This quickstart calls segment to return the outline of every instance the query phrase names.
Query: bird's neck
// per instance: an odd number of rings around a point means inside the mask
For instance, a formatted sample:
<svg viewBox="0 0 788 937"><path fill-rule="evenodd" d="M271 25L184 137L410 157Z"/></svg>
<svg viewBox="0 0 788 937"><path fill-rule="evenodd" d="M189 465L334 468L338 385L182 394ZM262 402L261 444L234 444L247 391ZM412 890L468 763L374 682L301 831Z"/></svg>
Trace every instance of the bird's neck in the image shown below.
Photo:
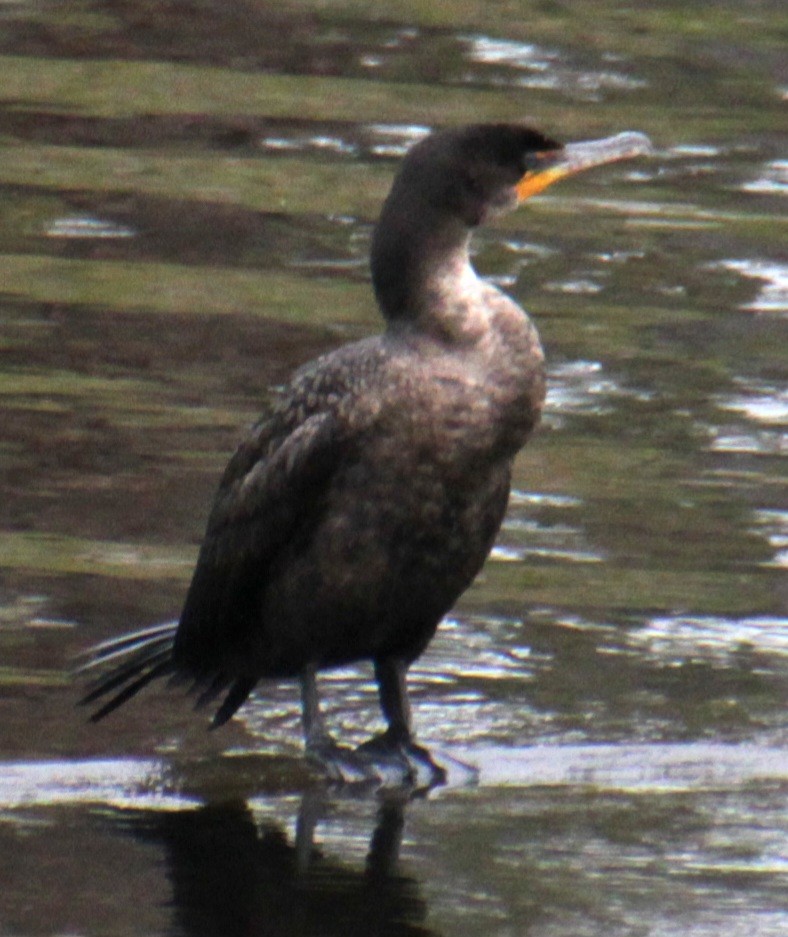
<svg viewBox="0 0 788 937"><path fill-rule="evenodd" d="M390 328L414 329L443 341L464 343L477 340L486 327L482 284L471 264L469 254L470 231L465 225L422 205L416 208L399 201L385 205L373 239L371 259L373 285L380 308Z"/></svg>

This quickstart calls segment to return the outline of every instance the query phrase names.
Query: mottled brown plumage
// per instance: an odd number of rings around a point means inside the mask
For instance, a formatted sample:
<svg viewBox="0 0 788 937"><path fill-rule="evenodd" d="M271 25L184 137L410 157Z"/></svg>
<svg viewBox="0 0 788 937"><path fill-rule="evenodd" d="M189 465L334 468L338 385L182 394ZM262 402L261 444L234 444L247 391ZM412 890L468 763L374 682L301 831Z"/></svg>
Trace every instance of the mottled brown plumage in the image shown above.
<svg viewBox="0 0 788 937"><path fill-rule="evenodd" d="M180 622L119 639L96 648L85 669L113 663L85 699L91 701L117 691L93 717L101 718L155 677L169 673L195 681L204 703L227 690L213 724L227 721L262 677L300 677L302 684L306 746L335 777L368 776L385 756L399 759L410 778L414 757L430 758L412 743L404 677L407 667L424 650L440 621L481 568L503 519L509 492L512 460L538 422L545 394L543 355L534 325L510 298L476 276L467 254L471 230L490 216L515 206L529 181L546 172L561 174L562 147L534 131L514 125L478 125L433 135L414 147L405 159L380 216L372 247L372 281L387 327L383 334L328 353L297 372L272 414L257 425L232 458L221 481ZM317 670L366 658L374 662L389 730L359 755L340 751L329 739L320 720L314 679Z"/></svg>

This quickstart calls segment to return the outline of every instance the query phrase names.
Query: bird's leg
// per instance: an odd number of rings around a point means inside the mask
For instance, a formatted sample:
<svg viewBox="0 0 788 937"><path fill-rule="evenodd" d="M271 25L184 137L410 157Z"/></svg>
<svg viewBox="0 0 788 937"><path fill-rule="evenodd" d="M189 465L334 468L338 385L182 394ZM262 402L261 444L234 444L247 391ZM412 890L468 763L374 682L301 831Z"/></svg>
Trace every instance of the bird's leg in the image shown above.
<svg viewBox="0 0 788 937"><path fill-rule="evenodd" d="M357 751L381 769L381 773L390 773L391 764L400 766L403 782L417 788L432 787L446 782L446 771L434 762L429 752L414 742L411 727L411 715L406 683L407 663L399 658L385 658L375 661L375 673L378 685L381 708L388 725L387 730L362 745Z"/></svg>
<svg viewBox="0 0 788 937"><path fill-rule="evenodd" d="M407 667L401 659L385 659L375 662L375 674L378 685L381 709L388 725L386 734L392 743L406 745L411 742L411 713L406 683Z"/></svg>
<svg viewBox="0 0 788 937"><path fill-rule="evenodd" d="M307 759L317 766L328 779L343 783L356 783L369 781L374 779L361 759L356 758L353 752L336 744L327 730L320 709L316 678L316 666L310 662L303 669L300 676L302 711L302 721Z"/></svg>
<svg viewBox="0 0 788 937"><path fill-rule="evenodd" d="M320 709L316 680L316 667L310 663L303 670L300 677L303 733L307 749L330 740Z"/></svg>
<svg viewBox="0 0 788 937"><path fill-rule="evenodd" d="M382 711L388 724L387 730L352 751L337 744L327 731L319 706L315 665L309 664L301 672L302 719L307 758L331 781L347 784L371 784L378 786L424 790L445 782L447 772L434 762L428 751L413 742L406 685L407 663L398 659L386 659L376 662L375 669Z"/></svg>

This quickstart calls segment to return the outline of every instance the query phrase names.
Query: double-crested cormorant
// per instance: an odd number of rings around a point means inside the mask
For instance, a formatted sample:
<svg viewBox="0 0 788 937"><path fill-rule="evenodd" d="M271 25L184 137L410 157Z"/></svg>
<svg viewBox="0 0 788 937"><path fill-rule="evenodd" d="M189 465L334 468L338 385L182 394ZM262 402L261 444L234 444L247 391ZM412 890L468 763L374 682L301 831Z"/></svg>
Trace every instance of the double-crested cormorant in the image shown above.
<svg viewBox="0 0 788 937"><path fill-rule="evenodd" d="M563 177L588 167L648 152L648 138L636 133L565 146L519 124L470 125L435 133L414 146L406 156L383 207L371 250L372 282L387 327L383 334L336 349L298 370L272 414L257 424L233 456L222 478L180 620L115 639L91 649L81 670L99 673L82 702L108 698L91 718L101 719L159 676L192 683L201 706L225 694L212 723L219 727L235 713L261 678L300 678L306 751L332 777L340 779L395 777L408 784L426 764L432 783L441 780L442 771L414 741L406 691L406 669L426 648L441 619L477 574L492 546L507 507L512 461L538 421L545 393L543 354L535 327L514 300L477 276L468 258L471 230ZM373 661L387 731L352 752L336 745L325 730L319 711L315 677L318 670L361 660Z"/></svg>

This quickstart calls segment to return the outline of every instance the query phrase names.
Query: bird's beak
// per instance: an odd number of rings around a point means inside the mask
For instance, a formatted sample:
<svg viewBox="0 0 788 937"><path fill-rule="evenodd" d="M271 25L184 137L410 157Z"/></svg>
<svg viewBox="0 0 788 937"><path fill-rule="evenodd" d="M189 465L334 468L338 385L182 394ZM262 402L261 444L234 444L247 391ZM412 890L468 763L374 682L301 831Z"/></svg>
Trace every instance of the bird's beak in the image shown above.
<svg viewBox="0 0 788 937"><path fill-rule="evenodd" d="M568 144L557 150L552 150L536 154L536 164L529 169L516 185L518 203L540 192L553 183L568 176L595 166L643 155L653 152L653 146L647 135L637 132L626 132L603 139Z"/></svg>

